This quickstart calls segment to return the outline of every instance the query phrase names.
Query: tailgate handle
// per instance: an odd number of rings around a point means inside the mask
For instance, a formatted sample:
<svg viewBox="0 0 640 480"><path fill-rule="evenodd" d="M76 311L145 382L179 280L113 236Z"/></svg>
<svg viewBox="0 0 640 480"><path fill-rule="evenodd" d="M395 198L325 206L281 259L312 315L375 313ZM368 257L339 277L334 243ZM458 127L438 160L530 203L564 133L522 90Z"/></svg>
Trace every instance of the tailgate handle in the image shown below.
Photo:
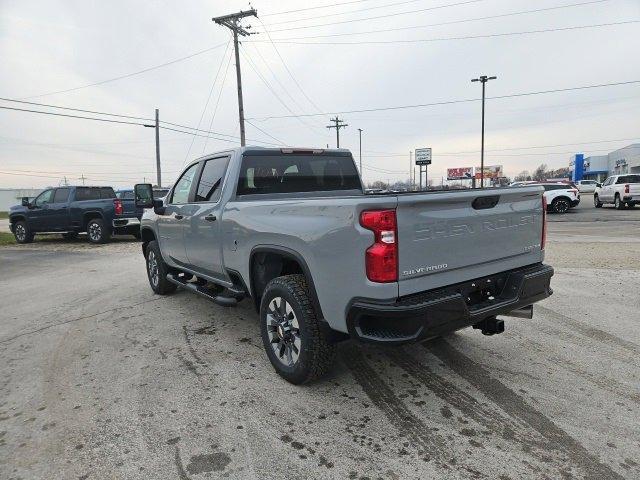
<svg viewBox="0 0 640 480"><path fill-rule="evenodd" d="M500 196L498 195L492 195L494 196L477 197L472 203L472 207L477 210L494 208L497 204L499 200Z"/></svg>

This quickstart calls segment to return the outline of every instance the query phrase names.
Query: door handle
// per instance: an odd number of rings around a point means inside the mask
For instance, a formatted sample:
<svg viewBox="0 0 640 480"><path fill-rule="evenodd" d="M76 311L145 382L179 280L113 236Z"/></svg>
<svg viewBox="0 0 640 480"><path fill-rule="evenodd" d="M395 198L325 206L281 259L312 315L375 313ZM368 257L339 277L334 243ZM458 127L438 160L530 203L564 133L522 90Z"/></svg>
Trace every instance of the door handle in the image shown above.
<svg viewBox="0 0 640 480"><path fill-rule="evenodd" d="M175 219L180 220L184 218L184 216L180 214L177 214L177 212L174 216Z"/></svg>
<svg viewBox="0 0 640 480"><path fill-rule="evenodd" d="M213 222L216 221L216 216L212 214L210 214L206 216L203 218L207 221Z"/></svg>

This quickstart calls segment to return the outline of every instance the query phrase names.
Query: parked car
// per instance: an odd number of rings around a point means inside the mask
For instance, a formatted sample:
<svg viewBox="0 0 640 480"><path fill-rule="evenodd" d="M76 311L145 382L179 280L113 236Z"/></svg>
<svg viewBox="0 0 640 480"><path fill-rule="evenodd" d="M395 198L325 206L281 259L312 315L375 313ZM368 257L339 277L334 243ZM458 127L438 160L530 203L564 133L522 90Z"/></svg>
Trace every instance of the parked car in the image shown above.
<svg viewBox="0 0 640 480"><path fill-rule="evenodd" d="M576 186L578 189L580 193L593 193L599 184L596 180L580 180L576 182Z"/></svg>
<svg viewBox="0 0 640 480"><path fill-rule="evenodd" d="M106 243L112 234L130 234L140 238L140 215L124 210L123 201L117 198L112 187L70 186L63 187L46 189L32 201L25 197L22 201L22 205L11 207L9 214L10 228L18 243L28 243L33 241L35 234L44 233L62 233L65 239L73 239L81 232L87 232L91 243Z"/></svg>
<svg viewBox="0 0 640 480"><path fill-rule="evenodd" d="M535 185L541 185L544 189L544 195L548 208L548 212L563 214L569 211L569 209L577 206L580 202L580 194L577 188L575 188L566 183L541 183Z"/></svg>
<svg viewBox="0 0 640 480"><path fill-rule="evenodd" d="M153 292L162 295L171 293L179 286L224 306L233 306L249 296L260 315L260 330L267 355L278 374L296 385L318 377L328 370L335 352L335 342L348 337L367 342L396 344L430 338L472 325L487 335L504 332L504 324L497 314L532 318L532 304L549 296L552 268L543 264L545 239L545 211L540 187L366 195L349 150L315 150L244 147L204 157L187 165L163 202L153 199L151 184L136 185L136 203L145 209L141 229L148 278Z"/></svg>
<svg viewBox="0 0 640 480"><path fill-rule="evenodd" d="M640 203L640 174L627 174L623 175L615 175L608 177L602 185L596 188L594 195L594 204L596 208L601 208L605 203L614 204L617 209L623 209L626 207L633 208L636 204Z"/></svg>

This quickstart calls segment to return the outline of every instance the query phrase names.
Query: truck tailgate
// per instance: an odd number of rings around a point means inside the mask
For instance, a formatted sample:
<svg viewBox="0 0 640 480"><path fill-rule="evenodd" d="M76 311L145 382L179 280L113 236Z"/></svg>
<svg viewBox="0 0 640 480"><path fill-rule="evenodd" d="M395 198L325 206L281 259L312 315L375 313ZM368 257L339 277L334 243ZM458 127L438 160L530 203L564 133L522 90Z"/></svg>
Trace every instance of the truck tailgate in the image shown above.
<svg viewBox="0 0 640 480"><path fill-rule="evenodd" d="M485 190L464 190L403 195L398 196L397 215L399 259L399 295L403 296L512 269L542 261L541 239L543 217L541 196L542 188L536 186Z"/></svg>

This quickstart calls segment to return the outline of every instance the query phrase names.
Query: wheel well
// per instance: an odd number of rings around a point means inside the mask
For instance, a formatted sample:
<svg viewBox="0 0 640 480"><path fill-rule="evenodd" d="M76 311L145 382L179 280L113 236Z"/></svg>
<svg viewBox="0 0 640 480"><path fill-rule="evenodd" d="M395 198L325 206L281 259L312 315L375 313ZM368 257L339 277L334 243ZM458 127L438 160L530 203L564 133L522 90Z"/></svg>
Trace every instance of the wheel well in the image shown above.
<svg viewBox="0 0 640 480"><path fill-rule="evenodd" d="M26 221L26 219L24 216L18 215L14 215L16 216L11 216L9 220L11 224L14 224L20 221Z"/></svg>
<svg viewBox="0 0 640 480"><path fill-rule="evenodd" d="M250 260L250 273L251 291L255 306L257 311L259 311L262 295L268 283L273 279L280 276L295 274L300 274L304 275L312 297L312 301L318 317L322 318L322 314L315 290L313 281L303 260L298 258L296 254L282 251L259 251L253 253Z"/></svg>
<svg viewBox="0 0 640 480"><path fill-rule="evenodd" d="M142 248L143 254L146 258L146 249L148 244L152 241L156 239L155 235L152 229L148 228L143 228L141 230Z"/></svg>
<svg viewBox="0 0 640 480"><path fill-rule="evenodd" d="M571 202L571 199L569 197L563 196L559 196L555 198L554 198L551 203L553 204L556 201L560 199L565 200L569 202Z"/></svg>
<svg viewBox="0 0 640 480"><path fill-rule="evenodd" d="M97 218L101 219L103 218L101 213L99 212L88 212L84 214L83 218L83 222L82 229L86 230L88 223L92 220Z"/></svg>

